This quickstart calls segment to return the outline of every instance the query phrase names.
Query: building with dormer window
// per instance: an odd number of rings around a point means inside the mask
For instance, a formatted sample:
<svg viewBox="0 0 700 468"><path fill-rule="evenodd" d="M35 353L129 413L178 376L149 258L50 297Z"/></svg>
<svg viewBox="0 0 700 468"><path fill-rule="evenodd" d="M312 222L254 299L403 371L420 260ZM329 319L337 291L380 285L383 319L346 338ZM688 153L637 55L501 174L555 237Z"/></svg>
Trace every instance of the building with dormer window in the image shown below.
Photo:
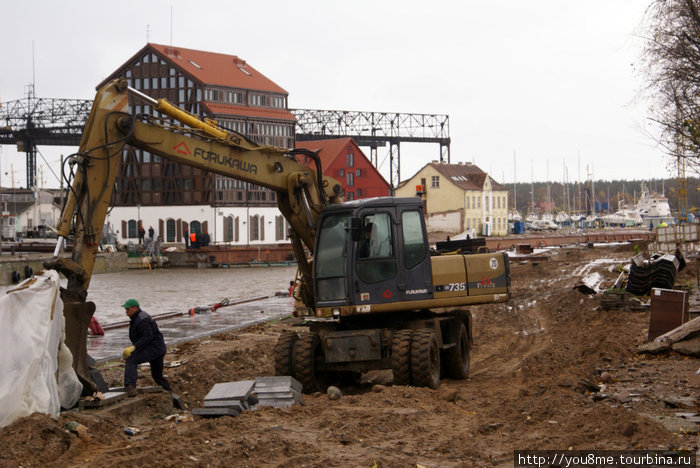
<svg viewBox="0 0 700 468"><path fill-rule="evenodd" d="M412 196L419 195L423 198L426 217L426 224L429 231L451 234L466 232L479 235L507 235L508 231L508 190L475 165L470 163L448 164L434 162L426 165L407 181L402 182L395 192L396 196Z"/></svg>
<svg viewBox="0 0 700 468"><path fill-rule="evenodd" d="M109 220L120 233L118 237L123 243L134 239L133 233L141 223L147 229L151 226L165 242L184 242L185 231L208 232L215 241L238 244L287 242L286 223L278 211L275 191L173 162L133 147L126 147L122 156L122 161L111 203L114 207ZM288 93L241 58L236 56L149 43L100 83L98 88L115 78L126 78L130 86L156 99L164 98L198 117L216 120L220 126L237 132L259 143L292 148L294 144L295 116L287 109ZM130 96L130 105L133 113L154 114L153 108L137 98Z"/></svg>

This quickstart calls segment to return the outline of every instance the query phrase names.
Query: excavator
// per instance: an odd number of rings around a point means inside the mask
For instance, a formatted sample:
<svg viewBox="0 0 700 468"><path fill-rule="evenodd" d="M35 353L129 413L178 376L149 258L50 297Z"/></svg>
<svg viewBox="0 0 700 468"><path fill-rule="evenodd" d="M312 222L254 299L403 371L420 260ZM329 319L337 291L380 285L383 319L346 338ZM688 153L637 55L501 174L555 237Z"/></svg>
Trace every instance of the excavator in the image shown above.
<svg viewBox="0 0 700 468"><path fill-rule="evenodd" d="M458 245L437 251L429 246L421 198L384 197L343 202L340 184L323 174L320 159L314 151L260 145L207 119L201 119L161 99L155 99L129 87L125 79L116 79L99 88L77 152L68 159L70 170L69 190L57 229L59 237L53 257L44 262L44 268L57 270L69 280L61 292L66 322L66 342L74 357L73 365L87 395L97 389L88 369L87 330L96 305L86 299L94 264L124 148L127 144L163 158L275 190L279 209L290 225L289 235L298 266L294 314L309 331L281 333L274 351L275 374L294 376L308 393L321 390L333 383L357 382L363 372L391 368L395 384L437 387L442 376L461 380L468 377L472 336L472 321L468 305L503 302L509 299L510 283L508 256L503 253L464 254ZM143 100L156 111L152 114L131 114L129 98ZM70 258L61 255L62 245L71 237L74 245ZM299 160L313 161L311 167Z"/></svg>

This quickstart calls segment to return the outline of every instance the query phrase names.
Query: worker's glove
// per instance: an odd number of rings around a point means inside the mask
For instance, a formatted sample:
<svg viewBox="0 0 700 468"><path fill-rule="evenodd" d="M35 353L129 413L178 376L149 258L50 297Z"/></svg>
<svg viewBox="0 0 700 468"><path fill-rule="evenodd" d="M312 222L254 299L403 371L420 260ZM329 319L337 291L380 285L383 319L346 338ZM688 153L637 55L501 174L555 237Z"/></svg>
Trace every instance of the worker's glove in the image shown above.
<svg viewBox="0 0 700 468"><path fill-rule="evenodd" d="M125 359L129 357L135 349L135 346L129 346L123 350L123 356Z"/></svg>

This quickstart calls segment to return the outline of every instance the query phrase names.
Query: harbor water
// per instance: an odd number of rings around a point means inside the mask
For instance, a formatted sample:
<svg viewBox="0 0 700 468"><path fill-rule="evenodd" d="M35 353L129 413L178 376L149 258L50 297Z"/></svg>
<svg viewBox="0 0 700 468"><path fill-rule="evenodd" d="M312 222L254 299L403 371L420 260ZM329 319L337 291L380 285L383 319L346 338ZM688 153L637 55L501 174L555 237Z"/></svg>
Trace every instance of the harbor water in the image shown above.
<svg viewBox="0 0 700 468"><path fill-rule="evenodd" d="M296 267L250 267L252 268L131 270L93 275L87 298L96 304L95 318L107 329L104 336L89 335L87 343L88 353L99 362L119 358L123 349L131 344L128 337L128 319L121 305L129 298L138 299L142 309L158 319L158 323L168 346L181 342L231 330L265 321L288 316L292 313L293 299L286 296L290 282L295 279ZM226 298L233 304L213 311L206 310L191 315L187 312L193 308L204 308L220 302ZM17 286L0 287L1 294ZM274 296L279 292L284 292L281 296ZM171 316L157 318L167 314Z"/></svg>
<svg viewBox="0 0 700 468"><path fill-rule="evenodd" d="M296 273L296 267L254 267L250 268L206 269L174 269L132 270L114 273L97 274L92 277L87 299L96 303L95 316L102 325L127 320L124 310L121 306L126 299L133 298L138 300L142 309L153 315L177 312L187 312L190 308L209 306L227 298L231 300L262 296L271 296L280 291L286 292Z"/></svg>

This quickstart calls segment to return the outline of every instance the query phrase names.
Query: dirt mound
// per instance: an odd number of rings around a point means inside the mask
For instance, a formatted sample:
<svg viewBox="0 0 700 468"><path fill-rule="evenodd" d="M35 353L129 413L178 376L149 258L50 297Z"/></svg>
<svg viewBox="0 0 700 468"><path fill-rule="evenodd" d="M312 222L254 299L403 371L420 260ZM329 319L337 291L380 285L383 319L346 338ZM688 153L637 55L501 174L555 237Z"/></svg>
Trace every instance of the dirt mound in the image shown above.
<svg viewBox="0 0 700 468"><path fill-rule="evenodd" d="M666 420L671 396L680 411L696 411L699 382L692 378L699 361L671 356L642 359L633 352L645 340L648 312L600 311L600 295L586 295L572 288L584 273L599 272L605 279L604 286L610 286L618 274L618 266L629 260L629 252L598 249L555 250L547 260L526 263L512 262L512 301L473 308L475 347L468 381L443 380L438 390L391 385L391 371L365 374L362 385L342 388L344 397L332 402L325 393L305 396L305 405L279 409L259 408L231 419L165 418L173 412L166 394L140 395L138 408L120 413L105 410L63 413L57 421L35 414L0 430L0 466L128 466L154 464L169 466L371 466L375 462L380 466L511 466L513 449L565 449L690 448L697 445L697 438L677 430ZM174 388L192 407L200 406L205 395L215 383L273 374L272 353L279 332L300 329L285 322L225 334L171 348L166 359L183 363L165 371ZM62 429L66 421L76 421L88 427L92 440L86 443ZM113 362L103 372L109 382L120 385L123 369ZM139 385L153 385L147 370L140 375ZM129 425L139 428L141 433L129 437L122 430ZM695 281L693 264L680 277Z"/></svg>

